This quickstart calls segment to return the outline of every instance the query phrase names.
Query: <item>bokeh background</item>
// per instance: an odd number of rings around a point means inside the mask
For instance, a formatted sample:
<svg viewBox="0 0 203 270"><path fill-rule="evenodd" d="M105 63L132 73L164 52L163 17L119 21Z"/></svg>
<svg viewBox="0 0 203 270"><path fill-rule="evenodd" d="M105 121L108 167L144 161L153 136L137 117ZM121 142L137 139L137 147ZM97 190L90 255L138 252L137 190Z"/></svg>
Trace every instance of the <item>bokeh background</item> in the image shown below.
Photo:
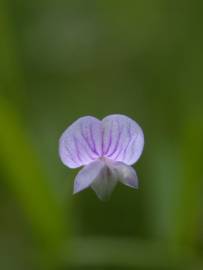
<svg viewBox="0 0 203 270"><path fill-rule="evenodd" d="M149 1L115 1L111 0L91 1L1 0L0 5L0 187L0 270L41 270L92 269L96 270L161 269L203 269L203 175L203 34L202 1L173 1L169 0ZM93 191L89 189L72 197L73 180L78 170L71 170L63 166L58 157L58 140L63 130L80 116L91 115L101 118L112 113L126 114L136 120L143 128L146 140L144 154L135 167L140 178L140 189L135 191L119 184L108 203L99 202Z"/></svg>

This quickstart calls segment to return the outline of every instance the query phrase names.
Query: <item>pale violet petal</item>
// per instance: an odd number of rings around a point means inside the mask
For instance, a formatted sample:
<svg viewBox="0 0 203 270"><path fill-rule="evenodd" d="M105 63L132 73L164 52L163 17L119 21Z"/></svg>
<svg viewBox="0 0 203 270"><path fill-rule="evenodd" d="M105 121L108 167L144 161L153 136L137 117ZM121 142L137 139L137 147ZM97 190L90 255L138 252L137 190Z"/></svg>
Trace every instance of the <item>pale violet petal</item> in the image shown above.
<svg viewBox="0 0 203 270"><path fill-rule="evenodd" d="M75 179L74 186L74 194L79 192L89 187L95 179L97 179L105 165L105 163L99 160L91 163L80 170Z"/></svg>
<svg viewBox="0 0 203 270"><path fill-rule="evenodd" d="M112 192L116 185L117 181L117 180L112 170L107 166L106 166L104 167L103 167L98 176L92 183L91 186L92 188L95 192L99 199L104 200L102 201L108 200Z"/></svg>
<svg viewBox="0 0 203 270"><path fill-rule="evenodd" d="M111 168L115 176L116 174L118 181L119 181L125 185L126 185L133 188L138 188L138 178L136 172L132 167L125 164L121 162L112 162L111 164Z"/></svg>
<svg viewBox="0 0 203 270"><path fill-rule="evenodd" d="M62 135L59 142L59 154L62 161L65 165L71 168L76 168L81 166L86 165L100 157L102 153L101 136L102 136L101 125L101 121L94 117L88 116L80 118L76 121L69 127L65 131Z"/></svg>
<svg viewBox="0 0 203 270"><path fill-rule="evenodd" d="M139 158L142 153L144 145L144 137L143 132L139 125L135 121L128 117L123 115L116 114L105 117L102 121L102 128L103 132L102 137L102 148L103 156L115 161L120 161L128 165L134 164Z"/></svg>

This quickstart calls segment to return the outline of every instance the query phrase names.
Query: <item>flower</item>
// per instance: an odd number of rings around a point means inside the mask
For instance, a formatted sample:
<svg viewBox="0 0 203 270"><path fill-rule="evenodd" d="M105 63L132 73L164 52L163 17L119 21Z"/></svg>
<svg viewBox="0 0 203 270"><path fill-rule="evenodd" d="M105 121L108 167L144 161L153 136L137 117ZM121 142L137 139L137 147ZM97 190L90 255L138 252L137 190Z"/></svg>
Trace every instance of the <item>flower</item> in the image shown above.
<svg viewBox="0 0 203 270"><path fill-rule="evenodd" d="M90 116L81 117L65 130L60 139L59 146L59 154L62 162L69 168L76 168L84 166L76 176L74 184L74 194L79 192L91 186L101 200L104 200L108 198L112 192L118 181L130 187L134 188L138 188L138 180L136 172L131 166L138 160L142 153L144 145L144 135L142 130L138 124L130 118L126 116L118 114L114 114L106 117L101 121L94 117Z"/></svg>

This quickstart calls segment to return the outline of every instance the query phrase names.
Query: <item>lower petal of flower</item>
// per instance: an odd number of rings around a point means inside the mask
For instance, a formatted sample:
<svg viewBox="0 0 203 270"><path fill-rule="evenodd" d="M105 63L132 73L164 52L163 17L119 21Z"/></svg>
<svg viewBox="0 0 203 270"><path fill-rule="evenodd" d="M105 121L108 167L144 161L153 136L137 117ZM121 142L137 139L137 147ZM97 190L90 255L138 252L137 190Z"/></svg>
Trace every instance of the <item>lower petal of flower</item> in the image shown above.
<svg viewBox="0 0 203 270"><path fill-rule="evenodd" d="M103 161L99 160L98 160L91 163L80 170L75 179L74 186L74 190L73 192L74 194L79 192L89 187L93 181L98 178L102 170L105 166L105 164Z"/></svg>
<svg viewBox="0 0 203 270"><path fill-rule="evenodd" d="M132 167L125 164L121 162L112 162L110 166L111 166L111 169L113 172L118 181L119 181L125 185L126 185L133 188L138 188L138 178L136 172Z"/></svg>
<svg viewBox="0 0 203 270"><path fill-rule="evenodd" d="M91 186L95 192L99 199L104 200L110 199L109 198L117 183L119 181L125 185L134 188L138 188L138 180L137 175L135 171L132 167L125 164L121 162L116 162L105 158L103 159L99 159L91 163L83 168L77 175L75 179L74 186L74 194L79 192Z"/></svg>

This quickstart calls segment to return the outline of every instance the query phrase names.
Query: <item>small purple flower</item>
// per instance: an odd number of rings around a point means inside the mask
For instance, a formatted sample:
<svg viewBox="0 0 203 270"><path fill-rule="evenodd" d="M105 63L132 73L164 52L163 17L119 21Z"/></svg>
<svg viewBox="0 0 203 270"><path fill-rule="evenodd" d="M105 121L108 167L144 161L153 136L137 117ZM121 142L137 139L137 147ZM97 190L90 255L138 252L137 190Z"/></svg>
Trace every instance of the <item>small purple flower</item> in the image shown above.
<svg viewBox="0 0 203 270"><path fill-rule="evenodd" d="M142 130L136 122L127 116L116 114L107 116L101 121L96 118L91 116L87 116L80 118L67 128L60 138L59 149L60 158L65 165L70 168L75 168L84 166L75 178L74 187L74 194L83 190L91 186L101 200L104 200L108 198L116 185L118 181L130 187L134 188L138 188L138 179L135 170L131 167L139 158L143 150L144 142L144 135Z"/></svg>

